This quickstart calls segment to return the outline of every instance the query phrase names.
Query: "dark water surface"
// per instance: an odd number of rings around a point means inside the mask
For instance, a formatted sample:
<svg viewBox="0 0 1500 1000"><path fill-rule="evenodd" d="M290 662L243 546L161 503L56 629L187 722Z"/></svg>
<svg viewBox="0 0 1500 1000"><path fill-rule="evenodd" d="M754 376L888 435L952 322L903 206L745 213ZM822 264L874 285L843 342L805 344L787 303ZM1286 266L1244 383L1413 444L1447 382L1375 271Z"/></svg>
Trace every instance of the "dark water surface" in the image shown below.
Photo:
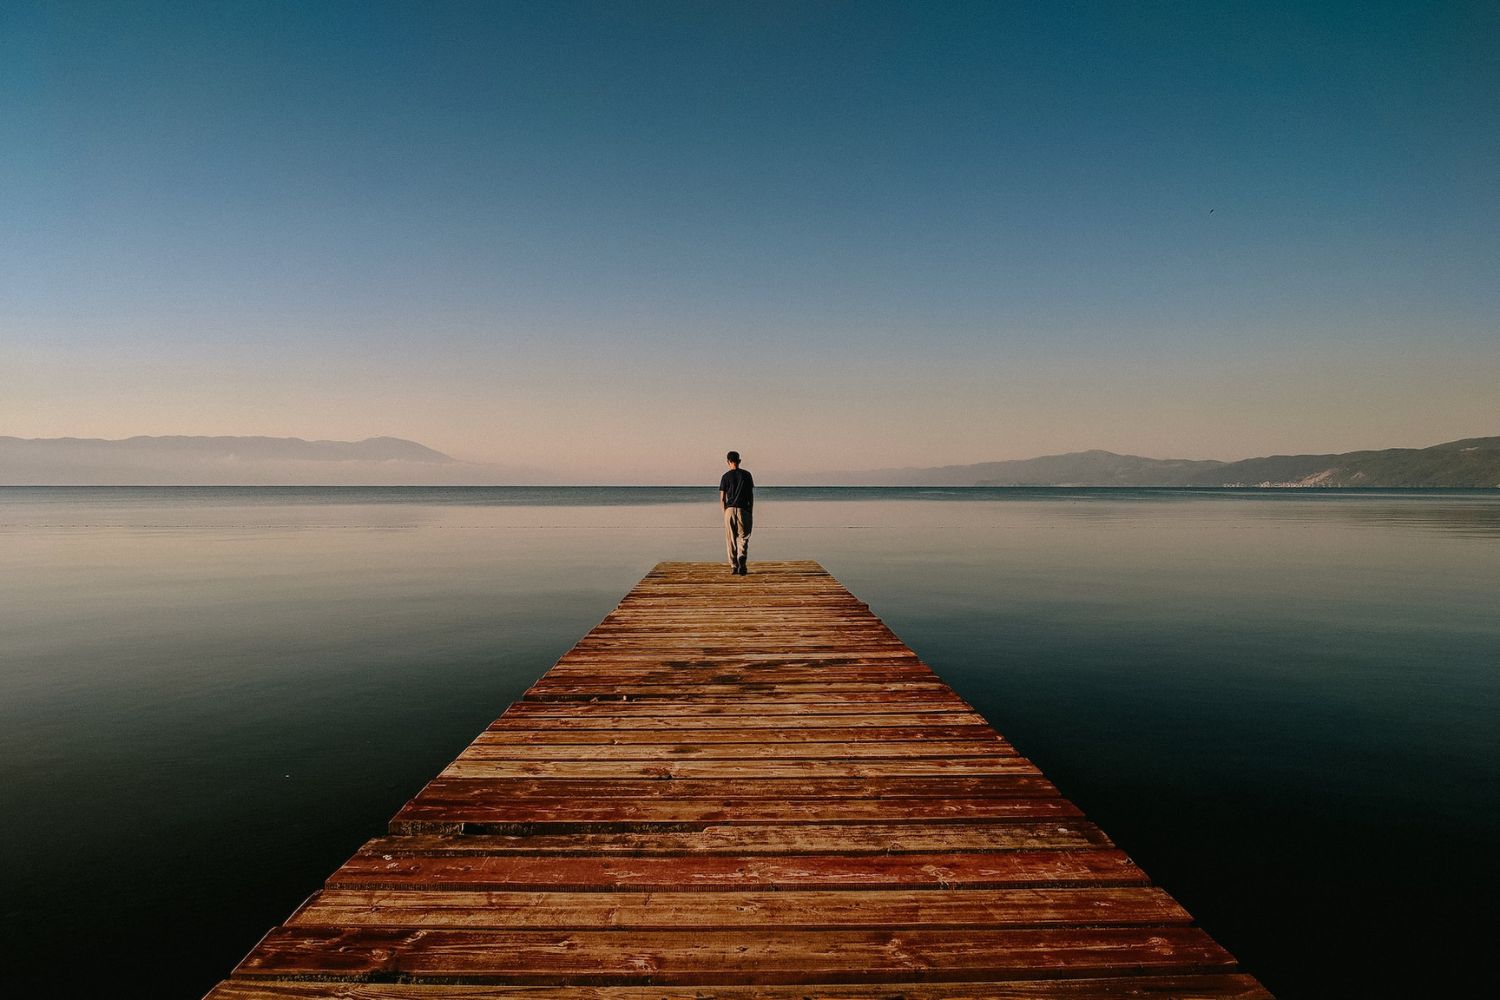
<svg viewBox="0 0 1500 1000"><path fill-rule="evenodd" d="M1281 997L1429 996L1479 963L1494 916L1494 840L1500 832L1500 492L798 489L762 489L751 558L816 558L862 598ZM711 489L0 488L0 937L11 954L0 977L56 996L89 995L149 968L153 997L198 997L592 625L659 559L719 559L722 532Z"/></svg>

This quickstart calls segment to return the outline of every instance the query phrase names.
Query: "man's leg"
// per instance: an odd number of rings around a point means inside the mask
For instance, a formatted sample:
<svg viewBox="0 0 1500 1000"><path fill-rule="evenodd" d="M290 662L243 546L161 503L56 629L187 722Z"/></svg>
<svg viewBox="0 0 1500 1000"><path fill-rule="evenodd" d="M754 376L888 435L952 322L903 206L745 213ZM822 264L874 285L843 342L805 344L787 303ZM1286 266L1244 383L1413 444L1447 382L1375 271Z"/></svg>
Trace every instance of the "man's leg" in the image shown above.
<svg viewBox="0 0 1500 1000"><path fill-rule="evenodd" d="M734 516L737 512L737 508L729 507L724 509L724 516L726 543L729 565L732 571L737 571L737 550L736 527Z"/></svg>
<svg viewBox="0 0 1500 1000"><path fill-rule="evenodd" d="M738 566L738 572L743 575L747 573L748 547L749 539L752 529L752 509L746 508L741 511L739 527Z"/></svg>

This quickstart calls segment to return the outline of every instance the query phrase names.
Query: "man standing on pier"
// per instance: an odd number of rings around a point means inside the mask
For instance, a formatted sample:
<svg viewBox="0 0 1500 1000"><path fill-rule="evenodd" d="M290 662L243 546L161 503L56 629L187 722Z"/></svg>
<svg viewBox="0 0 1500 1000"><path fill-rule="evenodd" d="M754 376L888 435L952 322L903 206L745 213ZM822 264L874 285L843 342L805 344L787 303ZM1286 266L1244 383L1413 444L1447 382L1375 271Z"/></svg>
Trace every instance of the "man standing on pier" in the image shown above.
<svg viewBox="0 0 1500 1000"><path fill-rule="evenodd" d="M719 488L719 496L724 516L728 558L731 574L747 575L748 540L752 529L753 479L749 471L740 468L740 454L731 450L726 457L728 471L722 476Z"/></svg>

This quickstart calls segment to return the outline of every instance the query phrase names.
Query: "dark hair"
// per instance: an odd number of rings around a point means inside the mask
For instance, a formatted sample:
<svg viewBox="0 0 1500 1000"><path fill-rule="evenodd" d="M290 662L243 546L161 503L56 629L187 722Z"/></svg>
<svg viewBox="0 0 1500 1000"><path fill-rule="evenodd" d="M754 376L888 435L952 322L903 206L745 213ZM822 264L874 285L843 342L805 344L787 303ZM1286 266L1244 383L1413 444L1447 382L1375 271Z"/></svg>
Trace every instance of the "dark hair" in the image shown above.
<svg viewBox="0 0 1500 1000"><path fill-rule="evenodd" d="M735 464L739 464L741 460L740 454L736 451L729 451L726 456L727 461Z"/></svg>

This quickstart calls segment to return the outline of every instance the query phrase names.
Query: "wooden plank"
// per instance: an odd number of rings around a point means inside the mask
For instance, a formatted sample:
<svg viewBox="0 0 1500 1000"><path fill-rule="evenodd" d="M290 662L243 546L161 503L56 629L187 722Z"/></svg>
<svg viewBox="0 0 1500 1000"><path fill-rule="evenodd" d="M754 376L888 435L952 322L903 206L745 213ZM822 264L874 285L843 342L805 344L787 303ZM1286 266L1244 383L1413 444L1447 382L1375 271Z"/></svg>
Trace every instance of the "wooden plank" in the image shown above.
<svg viewBox="0 0 1500 1000"><path fill-rule="evenodd" d="M788 684L869 684L914 683L933 687L943 683L925 669L900 669L889 667L762 664L740 667L711 662L703 666L664 667L658 664L623 667L611 663L576 665L562 672L555 668L547 677L533 685L533 690L570 690L602 686L608 693L626 693L640 687L649 688L669 687L680 692L688 687L689 693L705 685Z"/></svg>
<svg viewBox="0 0 1500 1000"><path fill-rule="evenodd" d="M674 649L653 643L639 646L613 644L609 651L591 655L571 654L544 677L546 681L587 679L596 676L628 678L656 674L660 683L675 683L720 673L742 674L754 679L781 673L810 680L890 680L938 681L929 668L914 656L886 656L874 650L855 654L846 647L839 653L767 647L760 652L752 645L741 644L734 652L701 647Z"/></svg>
<svg viewBox="0 0 1500 1000"><path fill-rule="evenodd" d="M857 625L864 611L856 611L842 622L824 608L801 615L781 611L773 621L732 623L728 615L716 614L669 620L658 611L645 620L606 619L566 653L562 660L585 656L594 651L615 652L637 646L684 648L712 648L729 657L756 647L781 657L810 646L838 656L867 651L895 659L917 661L916 653L886 630Z"/></svg>
<svg viewBox="0 0 1500 1000"><path fill-rule="evenodd" d="M974 889L962 892L786 890L766 892L725 891L569 892L326 890L315 895L286 922L291 927L354 927L482 929L696 929L734 927L801 929L921 928L1167 925L1191 923L1191 916L1167 894L1152 886L1117 888Z"/></svg>
<svg viewBox="0 0 1500 1000"><path fill-rule="evenodd" d="M508 720L600 720L672 719L674 724L686 725L711 723L752 728L761 725L786 724L796 726L810 726L826 719L829 724L856 725L842 717L881 719L880 725L889 725L891 720L919 721L931 718L983 719L964 703L898 701L873 708L857 704L846 705L832 704L812 706L789 699L771 701L748 697L732 704L701 704L688 701L635 702L618 699L600 699L590 702L551 703L545 702L519 702L511 705L500 718Z"/></svg>
<svg viewBox="0 0 1500 1000"><path fill-rule="evenodd" d="M637 650L680 649L703 649L728 658L748 653L779 659L814 652L821 657L872 658L907 663L921 662L916 653L887 631L835 621L822 621L836 616L825 607L800 614L783 609L758 621L742 616L738 623L724 625L732 618L717 611L695 617L666 620L659 610L639 619L605 620L559 659L559 663L599 656L607 658ZM867 611L853 611L855 619Z"/></svg>
<svg viewBox="0 0 1500 1000"><path fill-rule="evenodd" d="M608 732L655 729L705 730L718 729L748 733L746 741L777 738L777 731L794 731L823 728L877 728L923 726L957 726L972 727L983 724L982 717L963 710L942 709L913 712L890 709L876 714L858 710L782 711L763 711L753 715L737 713L718 706L703 706L694 711L684 710L695 706L675 706L665 711L650 711L655 706L643 706L632 703L553 705L533 702L516 704L489 727L487 733L507 730L551 732L570 730L600 730Z"/></svg>
<svg viewBox="0 0 1500 1000"><path fill-rule="evenodd" d="M892 982L915 976L934 981L992 976L1000 979L1034 975L1231 969L1234 960L1199 929L1193 927L921 930L879 931L631 931L459 931L442 929L328 928L278 928L271 931L235 971L238 976L308 976L357 979L406 977L540 985L725 984L797 984L827 982Z"/></svg>
<svg viewBox="0 0 1500 1000"><path fill-rule="evenodd" d="M748 777L676 780L664 775L644 779L532 778L439 778L430 783L421 796L456 802L522 801L535 798L660 799L766 798L781 801L841 798L984 798L1054 797L1059 793L1049 780L1035 772L975 776L929 776L881 778L807 778L787 779Z"/></svg>
<svg viewBox="0 0 1500 1000"><path fill-rule="evenodd" d="M931 671L912 651L881 645L849 642L843 637L816 643L809 641L791 646L783 642L757 641L742 636L721 647L703 643L673 645L659 641L639 642L614 641L594 647L577 647L556 663L557 676L581 673L590 667L609 672L654 672L681 675L716 670L757 672L784 670L811 673L819 670L852 672L864 669L876 676L883 674L931 677Z"/></svg>
<svg viewBox="0 0 1500 1000"><path fill-rule="evenodd" d="M870 684L784 685L769 683L762 685L700 685L689 693L677 688L637 689L610 693L603 690L575 692L527 691L526 698L550 702L595 701L606 698L611 701L657 705L673 702L693 704L716 703L738 706L748 698L771 698L787 705L865 706L871 708L893 704L924 704L935 707L958 707L964 704L943 685Z"/></svg>
<svg viewBox="0 0 1500 1000"><path fill-rule="evenodd" d="M513 760L504 754L467 751L440 773L440 778L516 778L521 777L575 779L633 778L642 779L789 779L984 776L1040 773L1029 761L1012 754L962 758L923 757L852 760L832 758L754 761L729 759L691 760Z"/></svg>
<svg viewBox="0 0 1500 1000"><path fill-rule="evenodd" d="M692 679L721 674L743 675L747 680L779 675L811 681L842 681L907 680L941 684L934 674L915 657L884 658L871 654L852 656L846 650L840 654L789 653L785 648L758 654L742 646L734 653L694 647L691 651L676 652L654 645L637 648L615 645L608 654L593 656L569 656L544 677L545 682L588 679L592 677L654 679L658 683L679 684Z"/></svg>
<svg viewBox="0 0 1500 1000"><path fill-rule="evenodd" d="M1140 975L1062 979L1036 979L944 984L909 982L874 985L846 984L819 985L814 994L805 986L795 986L583 987L526 987L474 984L312 982L276 980L234 980L221 983L205 1000L811 1000L980 1000L1252 1000L1272 1000L1272 995L1252 977L1242 974L1203 974L1199 975Z"/></svg>
<svg viewBox="0 0 1500 1000"><path fill-rule="evenodd" d="M567 830L644 829L662 826L745 823L800 823L859 822L886 823L896 820L932 823L979 820L1052 819L1081 817L1078 807L1061 798L974 799L914 798L887 799L839 798L797 800L716 798L712 799L582 800L567 798L477 802L419 795L400 810L389 826L391 835L419 833L501 833L521 829L562 833Z"/></svg>
<svg viewBox="0 0 1500 1000"><path fill-rule="evenodd" d="M1122 852L1110 849L1062 851L1005 851L985 853L922 853L887 855L789 854L773 856L700 855L677 857L627 856L450 855L446 856L357 854L327 879L327 888L393 889L416 888L539 890L583 890L607 888L659 891L682 889L711 892L724 889L817 887L830 888L996 888L1074 883L1115 886L1145 884L1145 876Z"/></svg>
<svg viewBox="0 0 1500 1000"><path fill-rule="evenodd" d="M759 563L751 577L733 577L711 564L661 563L599 624L391 820L390 835L370 840L210 994L211 1000L750 1000L977 1000L1157 998L1267 1000L1268 995L1161 890L886 627L814 562Z"/></svg>
<svg viewBox="0 0 1500 1000"><path fill-rule="evenodd" d="M476 738L475 745L492 746L519 744L657 744L672 743L719 744L761 744L771 742L806 743L834 743L867 740L884 742L983 741L1009 747L990 727L973 725L885 726L813 726L790 728L758 728L704 729L685 738L676 733L663 734L659 728L681 728L663 720L663 726L644 729L609 728L588 730L554 727L525 730L514 725L494 725Z"/></svg>
<svg viewBox="0 0 1500 1000"><path fill-rule="evenodd" d="M472 756L524 760L586 759L591 760L706 760L855 758L972 757L1016 757L1014 750L994 740L904 742L887 743L873 740L839 743L824 742L791 744L780 743L702 744L688 742L644 744L511 744L495 746L481 736L471 748Z"/></svg>
<svg viewBox="0 0 1500 1000"><path fill-rule="evenodd" d="M942 699L946 699L946 687L938 683L896 682L880 681L841 683L808 682L788 684L773 680L729 683L695 683L691 692L685 693L680 684L659 685L615 684L603 680L586 684L560 683L535 686L527 691L526 698L551 701L587 699L601 697L618 697L638 701L650 699L676 699L709 700L736 699L746 695L768 696L789 695L806 704L832 699L846 704L851 699L888 700L891 696L904 697L906 692L930 692Z"/></svg>
<svg viewBox="0 0 1500 1000"><path fill-rule="evenodd" d="M896 853L986 851L1028 849L1074 849L1113 846L1104 833L1091 823L1077 820L930 824L902 823L784 825L777 824L705 826L697 829L638 832L572 832L565 834L528 833L466 836L420 835L372 838L359 852L374 855L419 854L489 854L512 853L543 854L660 854L674 856L697 853L761 854L814 853Z"/></svg>

